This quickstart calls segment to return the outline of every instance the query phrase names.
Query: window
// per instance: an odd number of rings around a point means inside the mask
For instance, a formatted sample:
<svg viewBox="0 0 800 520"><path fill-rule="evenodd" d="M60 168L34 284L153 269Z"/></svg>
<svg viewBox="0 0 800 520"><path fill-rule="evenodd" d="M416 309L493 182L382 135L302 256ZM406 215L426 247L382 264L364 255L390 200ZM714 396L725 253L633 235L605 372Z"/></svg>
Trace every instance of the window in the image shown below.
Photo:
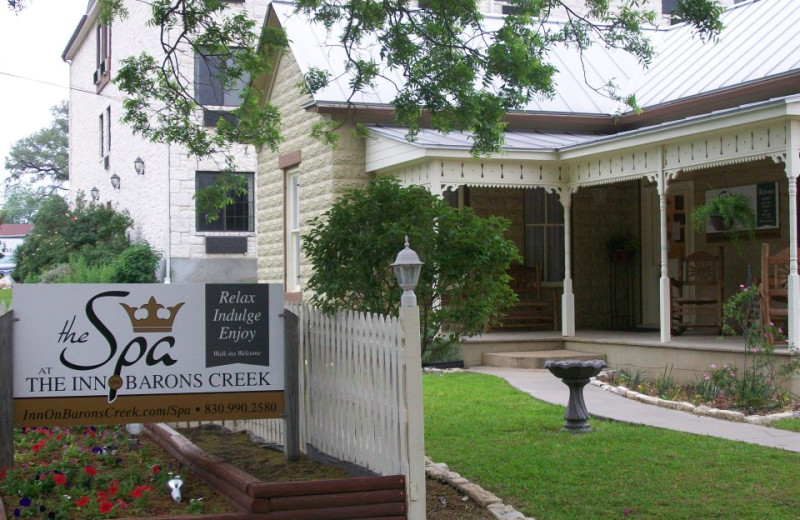
<svg viewBox="0 0 800 520"><path fill-rule="evenodd" d="M234 201L219 211L217 219L212 222L207 221L207 214L197 211L197 231L247 232L254 231L254 173L236 173L245 178L247 184L247 190L245 194L229 193L229 197ZM211 185L220 174L219 172L196 172L196 189L206 188Z"/></svg>
<svg viewBox="0 0 800 520"><path fill-rule="evenodd" d="M665 15L672 14L678 7L678 0L662 0L661 5L662 3L662 14Z"/></svg>
<svg viewBox="0 0 800 520"><path fill-rule="evenodd" d="M286 172L286 205L285 209L286 231L286 291L300 291L301 253L299 197L300 184L299 171L295 168Z"/></svg>
<svg viewBox="0 0 800 520"><path fill-rule="evenodd" d="M99 119L99 153L100 157L105 157L105 133L104 114L100 114Z"/></svg>
<svg viewBox="0 0 800 520"><path fill-rule="evenodd" d="M525 237L524 244L524 254L525 264L532 267L537 265L541 267L542 281L563 281L564 275L564 210L561 204L557 193L548 193L542 188L524 190Z"/></svg>
<svg viewBox="0 0 800 520"><path fill-rule="evenodd" d="M109 105L106 110L106 148L107 146L106 153L110 152L111 146L111 108Z"/></svg>
<svg viewBox="0 0 800 520"><path fill-rule="evenodd" d="M232 85L224 85L219 76L227 66L232 66L232 57L230 52L223 55L206 55L198 53L195 57L195 95L199 104L204 105L230 107L238 107L241 103L241 96L245 87L249 82L249 77L243 77Z"/></svg>
<svg viewBox="0 0 800 520"><path fill-rule="evenodd" d="M93 74L93 81L97 88L98 92L109 82L110 78L111 52L111 30L109 25L99 23L96 27L96 68Z"/></svg>
<svg viewBox="0 0 800 520"><path fill-rule="evenodd" d="M99 115L99 123L98 127L99 139L99 156L104 159L106 170L109 166L108 164L111 145L111 108L109 105L104 112Z"/></svg>

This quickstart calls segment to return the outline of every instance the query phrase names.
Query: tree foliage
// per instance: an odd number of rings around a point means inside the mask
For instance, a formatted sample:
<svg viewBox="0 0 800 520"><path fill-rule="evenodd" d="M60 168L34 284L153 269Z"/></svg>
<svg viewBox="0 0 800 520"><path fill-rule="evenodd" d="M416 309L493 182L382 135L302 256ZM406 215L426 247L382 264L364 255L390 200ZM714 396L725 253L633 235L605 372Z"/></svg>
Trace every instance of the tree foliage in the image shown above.
<svg viewBox="0 0 800 520"><path fill-rule="evenodd" d="M33 216L36 212L42 199L40 192L29 185L21 184L11 184L6 186L3 192L4 201L0 213L0 223L30 223Z"/></svg>
<svg viewBox="0 0 800 520"><path fill-rule="evenodd" d="M390 265L403 247L405 235L424 264L416 293L421 313L423 353L431 348L437 337L457 338L482 331L487 323L515 301L516 297L509 286L506 272L511 262L520 260L516 245L502 237L509 221L498 217L480 218L469 208L455 209L420 186L401 187L395 179L378 177L364 189L353 190L342 197L323 215L310 222L310 231L304 235L303 250L314 269L306 287L314 293L310 301L327 310L346 308L384 314L397 314L401 293Z"/></svg>
<svg viewBox="0 0 800 520"><path fill-rule="evenodd" d="M68 103L65 101L51 108L53 120L49 126L17 141L11 148L5 160L5 168L11 174L6 180L6 186L16 183L25 182L36 185L39 197L46 196L60 189L69 178L68 163L69 152L68 119L69 112Z"/></svg>
<svg viewBox="0 0 800 520"><path fill-rule="evenodd" d="M118 255L128 248L129 242L126 232L133 224L131 217L125 212L119 212L105 205L86 202L80 193L72 210L66 200L60 196L52 195L43 200L32 220L34 228L24 242L15 251L16 267L12 275L16 281L33 281L45 271L55 266L68 263L73 256L81 256L89 266L112 263Z"/></svg>
<svg viewBox="0 0 800 520"><path fill-rule="evenodd" d="M397 121L408 128L411 139L420 128L423 114L430 114L430 125L441 131L465 130L472 133L474 154L497 151L502 144L506 112L519 109L536 97L553 95L555 69L547 54L554 45L571 45L582 51L594 44L626 50L647 64L653 51L641 28L654 21L654 13L643 8L643 0L584 0L581 11L565 0L509 0L513 13L498 22L480 14L480 2L470 0L298 0L296 8L330 29L347 56L347 63L333 64L338 70L311 70L306 79L306 90L313 92L325 86L335 74L349 74L352 94L367 90L391 68L401 76L393 103ZM226 86L267 73L288 40L280 29L264 28L243 13L231 14L223 0L153 0L149 25L160 28L161 56L144 53L124 59L115 80L125 97L123 119L137 133L157 142L180 143L199 158L222 152L230 162L229 146L234 142L274 147L280 142L282 129L277 108L261 99L252 84L245 90L241 106L234 111L235 125L223 117L213 131L205 128L197 115L201 104L194 93L193 77L183 74L180 62L184 52L219 58L227 64L218 75ZM675 15L696 29L702 38L712 38L722 29L719 19L722 9L716 0L680 0ZM108 19L126 16L123 0L100 0L101 14ZM621 97L612 84L592 86L637 108L634 97ZM329 138L339 121L315 130L318 135ZM556 11L567 18L561 24L546 24ZM19 8L26 0L8 0L11 8Z"/></svg>

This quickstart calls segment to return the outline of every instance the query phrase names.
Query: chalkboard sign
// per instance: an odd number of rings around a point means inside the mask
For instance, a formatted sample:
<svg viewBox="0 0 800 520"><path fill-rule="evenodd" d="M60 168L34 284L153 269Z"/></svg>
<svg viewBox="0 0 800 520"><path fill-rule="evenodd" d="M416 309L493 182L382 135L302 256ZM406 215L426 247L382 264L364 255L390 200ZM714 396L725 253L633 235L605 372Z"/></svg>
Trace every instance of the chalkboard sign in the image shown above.
<svg viewBox="0 0 800 520"><path fill-rule="evenodd" d="M757 205L756 212L757 228L768 227L777 227L778 223L777 204L777 183L771 182L769 183L761 183L757 185L757 195L756 199Z"/></svg>

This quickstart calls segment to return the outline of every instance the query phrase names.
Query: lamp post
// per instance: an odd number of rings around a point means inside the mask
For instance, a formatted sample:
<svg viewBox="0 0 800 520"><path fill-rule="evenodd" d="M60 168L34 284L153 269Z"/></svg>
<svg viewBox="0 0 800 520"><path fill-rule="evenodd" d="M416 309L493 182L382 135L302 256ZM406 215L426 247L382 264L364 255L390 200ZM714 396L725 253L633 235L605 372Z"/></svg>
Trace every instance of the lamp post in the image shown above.
<svg viewBox="0 0 800 520"><path fill-rule="evenodd" d="M138 155L134 162L134 164L135 170L138 175L143 175L145 174L145 170L144 166L145 166L143 159L140 157Z"/></svg>
<svg viewBox="0 0 800 520"><path fill-rule="evenodd" d="M115 173L114 172L110 178L111 183L114 190L119 190L120 188L120 177Z"/></svg>
<svg viewBox="0 0 800 520"><path fill-rule="evenodd" d="M407 469L406 488L408 500L408 520L424 520L426 516L426 486L424 464L424 427L422 389L421 345L419 308L414 290L417 285L423 263L418 256L409 246L407 235L404 249L397 255L396 260L392 265L400 287L404 290L399 311L399 315L404 341L403 357L405 386L406 426L405 446L400 449L408 458L405 465Z"/></svg>
<svg viewBox="0 0 800 520"><path fill-rule="evenodd" d="M414 291L417 285L423 263L420 260L416 252L409 248L408 236L405 235L405 248L399 252L394 263L390 265L394 268L398 283L404 292L401 298L401 307L417 307L417 300Z"/></svg>
<svg viewBox="0 0 800 520"><path fill-rule="evenodd" d="M136 449L138 445L138 437L143 431L143 423L128 423L124 426L130 435L129 440L129 448L132 450Z"/></svg>

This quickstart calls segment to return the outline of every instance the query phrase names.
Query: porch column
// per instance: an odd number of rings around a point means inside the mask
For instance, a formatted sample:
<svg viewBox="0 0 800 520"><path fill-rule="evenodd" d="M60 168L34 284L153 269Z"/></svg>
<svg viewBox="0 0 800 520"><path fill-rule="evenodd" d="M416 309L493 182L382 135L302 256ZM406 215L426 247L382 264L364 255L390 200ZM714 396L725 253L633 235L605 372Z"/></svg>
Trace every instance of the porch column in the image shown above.
<svg viewBox="0 0 800 520"><path fill-rule="evenodd" d="M654 175L648 177L656 183L657 191L659 198L660 226L660 268L661 273L659 286L660 302L659 308L660 324L660 339L662 343L671 341L670 284L668 269L668 256L667 223L667 195L669 178L674 178L677 172L665 172L664 167L663 147L659 147L658 159L658 172Z"/></svg>
<svg viewBox="0 0 800 520"><path fill-rule="evenodd" d="M563 284L562 307L561 313L562 327L562 336L575 336L575 306L571 273L571 196L575 189L570 187L559 190L559 198L564 210L564 238L565 260L565 270Z"/></svg>
<svg viewBox="0 0 800 520"><path fill-rule="evenodd" d="M789 225L790 269L787 281L788 297L788 320L787 327L788 341L790 345L800 346L800 275L798 275L798 259L797 255L798 241L797 210L797 181L800 170L800 121L792 120L788 126L786 162L785 168L788 180L789 208Z"/></svg>

